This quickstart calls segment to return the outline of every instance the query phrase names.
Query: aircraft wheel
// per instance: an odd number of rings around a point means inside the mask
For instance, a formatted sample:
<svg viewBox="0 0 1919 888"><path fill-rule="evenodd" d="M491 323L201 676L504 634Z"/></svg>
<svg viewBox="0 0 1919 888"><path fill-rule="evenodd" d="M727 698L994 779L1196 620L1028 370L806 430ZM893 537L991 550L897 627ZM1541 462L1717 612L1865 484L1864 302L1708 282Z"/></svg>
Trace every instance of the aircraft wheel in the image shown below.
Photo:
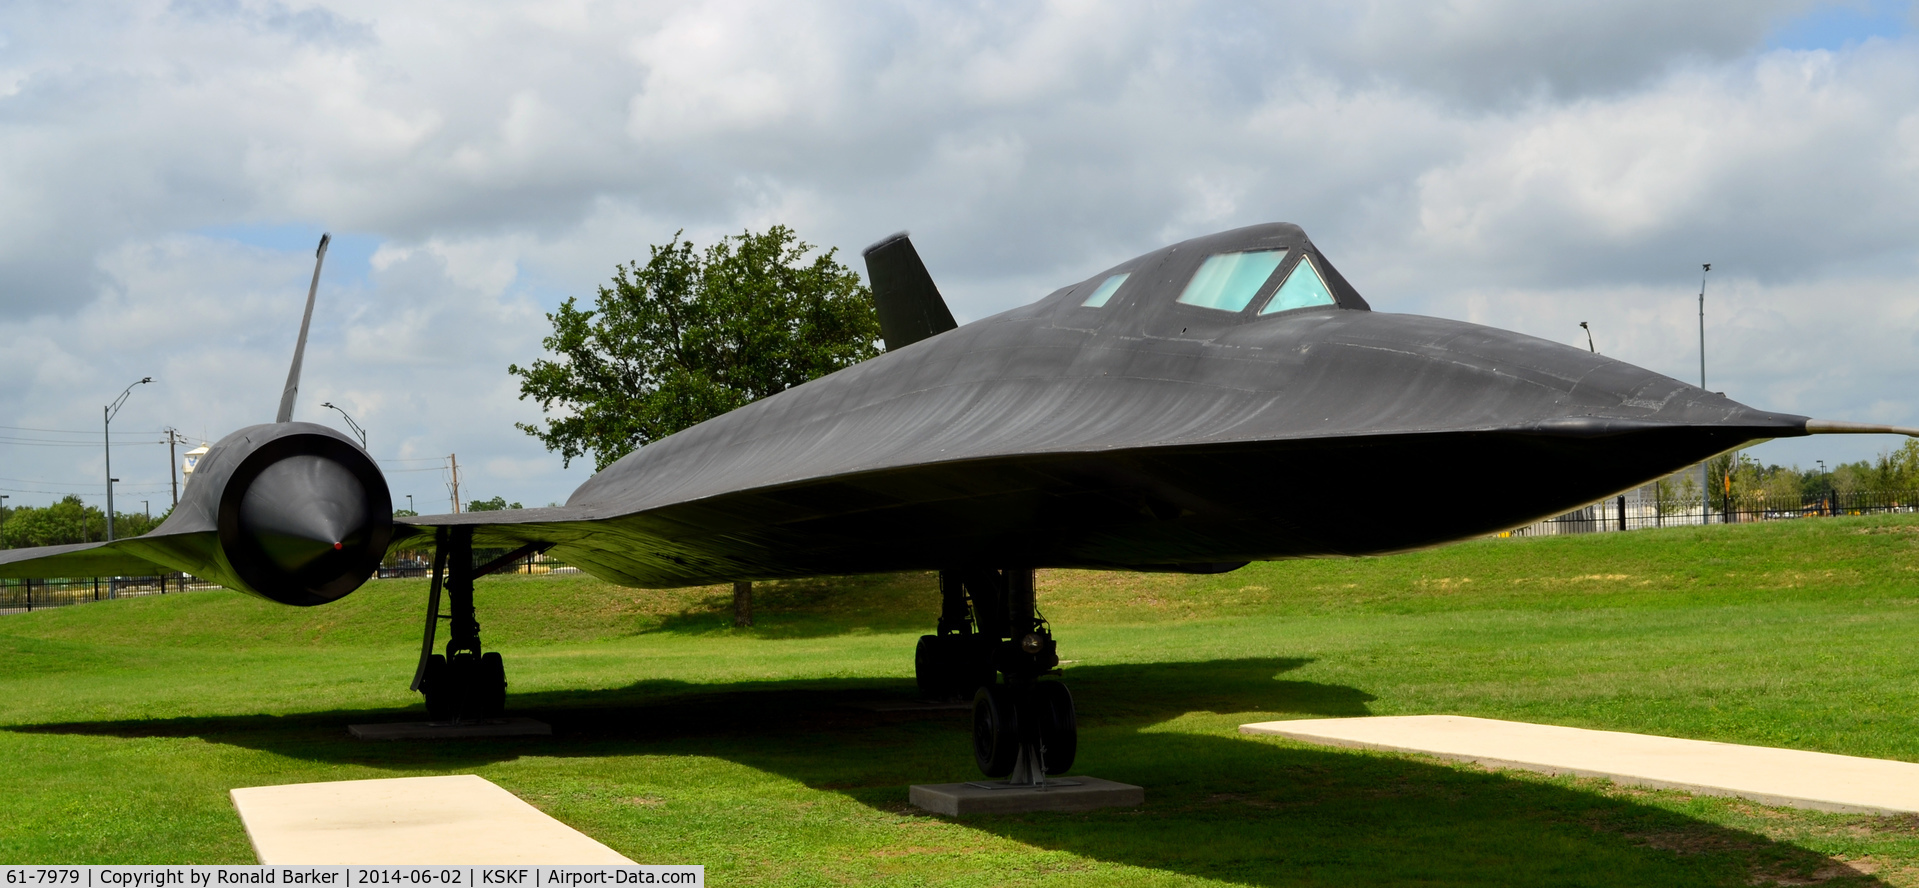
<svg viewBox="0 0 1919 888"><path fill-rule="evenodd" d="M978 688L996 683L997 673L991 662L990 655L984 651L978 641L982 636L952 636L952 675L954 680L953 695L962 699L974 696Z"/></svg>
<svg viewBox="0 0 1919 888"><path fill-rule="evenodd" d="M941 637L936 635L920 636L915 653L915 678L920 695L926 700L944 700L953 694L948 646L942 643Z"/></svg>
<svg viewBox="0 0 1919 888"><path fill-rule="evenodd" d="M1042 750L1044 773L1057 776L1065 773L1073 766L1077 748L1077 726L1075 706L1070 692L1064 684L1056 682L1039 682L1033 688L1032 711L1037 723L1036 729Z"/></svg>
<svg viewBox="0 0 1919 888"><path fill-rule="evenodd" d="M474 690L480 658L463 652L448 657L445 672L446 697L452 708L448 716L457 719L469 719L474 716Z"/></svg>
<svg viewBox="0 0 1919 888"><path fill-rule="evenodd" d="M506 683L502 656L496 652L486 652L481 659L477 676L478 682L474 695L479 717L496 718L503 714L505 701Z"/></svg>
<svg viewBox="0 0 1919 888"><path fill-rule="evenodd" d="M450 680L447 660L443 655L433 654L428 659L421 683L421 687L430 721L446 721L457 717L457 693Z"/></svg>
<svg viewBox="0 0 1919 888"><path fill-rule="evenodd" d="M977 765L986 776L995 778L1008 777L1016 764L1020 743L1019 720L1013 690L1005 685L992 684L980 687L975 694L973 706L973 744Z"/></svg>

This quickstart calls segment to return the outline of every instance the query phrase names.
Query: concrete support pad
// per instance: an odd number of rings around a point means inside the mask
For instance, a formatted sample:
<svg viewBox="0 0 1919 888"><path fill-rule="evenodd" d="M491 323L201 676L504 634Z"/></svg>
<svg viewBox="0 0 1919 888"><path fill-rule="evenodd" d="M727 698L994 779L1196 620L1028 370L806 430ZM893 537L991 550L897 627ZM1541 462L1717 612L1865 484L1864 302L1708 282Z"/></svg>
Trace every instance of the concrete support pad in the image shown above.
<svg viewBox="0 0 1919 888"><path fill-rule="evenodd" d="M1279 721L1241 725L1242 734L1279 736L1311 743L1345 747L1419 753L1494 767L1609 779L1615 783L1743 798L1766 804L1837 812L1891 814L1919 812L1919 764L1823 753L1455 716L1402 716Z"/></svg>
<svg viewBox="0 0 1919 888"><path fill-rule="evenodd" d="M1020 813L1042 811L1085 811L1111 807L1130 807L1143 805L1145 792L1142 787L1085 776L1061 778L1049 778L1049 785L1041 789L1025 787L1009 788L988 788L980 783L958 783L910 786L909 799L913 805L932 812L956 817L978 814ZM1061 781L1059 786L1050 781Z"/></svg>
<svg viewBox="0 0 1919 888"><path fill-rule="evenodd" d="M542 812L503 789L476 775L459 775L301 784L233 789L230 794L260 862L267 865L458 864L612 865L634 863L611 849Z"/></svg>
<svg viewBox="0 0 1919 888"><path fill-rule="evenodd" d="M493 738L524 736L551 736L552 730L548 724L533 719L516 717L468 722L419 722L348 725L349 734L361 740L431 740Z"/></svg>

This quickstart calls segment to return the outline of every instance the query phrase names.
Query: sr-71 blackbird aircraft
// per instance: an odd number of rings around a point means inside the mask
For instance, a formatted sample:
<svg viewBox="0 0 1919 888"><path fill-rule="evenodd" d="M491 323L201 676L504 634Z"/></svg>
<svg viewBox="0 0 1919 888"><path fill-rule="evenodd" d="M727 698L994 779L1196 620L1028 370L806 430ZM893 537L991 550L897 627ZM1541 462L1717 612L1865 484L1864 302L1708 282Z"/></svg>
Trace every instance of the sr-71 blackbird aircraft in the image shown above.
<svg viewBox="0 0 1919 888"><path fill-rule="evenodd" d="M483 649L472 598L474 579L540 550L619 585L652 586L906 570L938 571L943 613L915 655L920 687L931 696L973 696L975 758L985 774L1029 783L1070 768L1077 745L1072 695L1058 680L1055 637L1035 608L1033 571L1041 566L1219 573L1255 560L1394 552L1487 534L1567 511L1755 440L1846 431L1919 435L1919 430L1815 420L1756 409L1654 372L1557 343L1469 323L1375 311L1294 224L1264 224L1192 239L1147 253L1011 311L958 327L906 235L893 236L864 251L887 351L878 357L756 402L639 449L587 480L561 507L393 518L389 491L375 462L344 433L291 419L306 334L305 321L276 422L236 430L206 452L173 515L148 535L109 542L0 552L0 577L33 578L182 571L288 605L322 605L354 591L394 547L432 544L436 553L416 688L437 719L491 717L505 704L501 656ZM1445 520L1400 521L1380 505L1406 500L1416 478L1420 496L1449 502ZM1471 486L1488 466L1513 476L1555 479L1488 497ZM432 650L438 619L451 620L444 655ZM481 565L474 546L512 550Z"/></svg>

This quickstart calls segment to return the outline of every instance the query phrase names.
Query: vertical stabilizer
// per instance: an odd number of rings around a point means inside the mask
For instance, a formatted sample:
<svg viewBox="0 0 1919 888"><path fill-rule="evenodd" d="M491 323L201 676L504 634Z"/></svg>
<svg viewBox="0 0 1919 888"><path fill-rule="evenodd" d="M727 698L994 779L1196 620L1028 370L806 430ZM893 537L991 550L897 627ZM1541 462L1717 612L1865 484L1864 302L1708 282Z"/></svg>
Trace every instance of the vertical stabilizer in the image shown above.
<svg viewBox="0 0 1919 888"><path fill-rule="evenodd" d="M954 328L957 324L906 233L901 231L863 250L885 346L891 351Z"/></svg>
<svg viewBox="0 0 1919 888"><path fill-rule="evenodd" d="M281 423L291 421L301 375L304 351L308 336L322 266L330 238L329 234L323 233L316 251L316 263L292 362L275 421Z"/></svg>

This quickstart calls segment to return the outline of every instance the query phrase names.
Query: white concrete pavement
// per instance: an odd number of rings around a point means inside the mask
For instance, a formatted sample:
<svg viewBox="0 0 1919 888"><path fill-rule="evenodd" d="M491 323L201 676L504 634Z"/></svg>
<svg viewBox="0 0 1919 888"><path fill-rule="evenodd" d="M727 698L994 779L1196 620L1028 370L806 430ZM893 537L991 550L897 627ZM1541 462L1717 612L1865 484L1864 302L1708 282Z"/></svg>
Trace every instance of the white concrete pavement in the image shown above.
<svg viewBox="0 0 1919 888"><path fill-rule="evenodd" d="M300 784L232 789L230 794L261 864L353 865L364 864L477 864L610 865L635 863L606 846L542 812L497 785L473 774Z"/></svg>
<svg viewBox="0 0 1919 888"><path fill-rule="evenodd" d="M1743 798L1765 804L1841 812L1887 814L1919 812L1919 764L1825 753L1447 715L1290 720L1241 725L1242 734L1278 736L1323 745L1425 754L1492 767L1610 779L1615 783Z"/></svg>

